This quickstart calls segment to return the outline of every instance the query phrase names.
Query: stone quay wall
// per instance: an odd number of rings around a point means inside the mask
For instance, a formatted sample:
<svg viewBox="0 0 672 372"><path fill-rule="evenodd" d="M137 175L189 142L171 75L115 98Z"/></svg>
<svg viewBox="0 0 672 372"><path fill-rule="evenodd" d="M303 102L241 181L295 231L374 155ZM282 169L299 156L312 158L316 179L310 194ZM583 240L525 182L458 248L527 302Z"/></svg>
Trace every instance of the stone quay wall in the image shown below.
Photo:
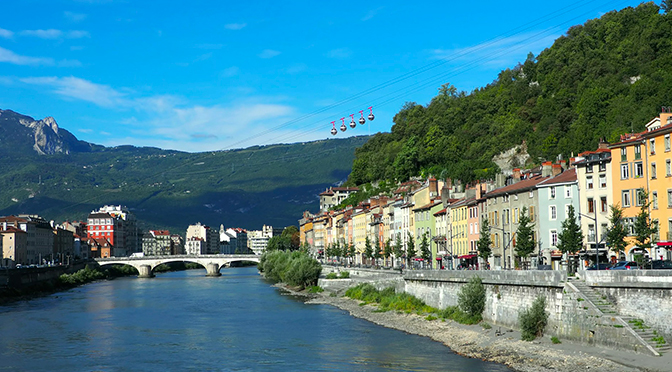
<svg viewBox="0 0 672 372"><path fill-rule="evenodd" d="M568 279L565 272L558 271L422 271L411 270L404 273L404 291L421 299L431 306L441 309L458 304L458 294L462 286L475 276L480 276L486 288L486 304L483 317L486 322L519 330L518 318L521 310L529 308L538 296L546 297L546 309L549 314L546 334L587 343L640 352L647 352L635 336L623 324L616 315L635 316L643 319L647 325L660 330L667 340L672 340L672 335L668 334L670 325L663 327L662 323L672 315L671 289L658 287L657 281L663 277L663 287L672 282L670 275L639 273L640 279L633 279L627 274L611 278L610 287L603 288L599 286L606 278L596 276L589 279L590 272L586 276L587 283L605 294L611 300L618 305L618 314L603 314L595 307L571 284L575 279ZM639 288L635 283L646 283L647 288ZM666 298L664 305L659 302L660 298Z"/></svg>

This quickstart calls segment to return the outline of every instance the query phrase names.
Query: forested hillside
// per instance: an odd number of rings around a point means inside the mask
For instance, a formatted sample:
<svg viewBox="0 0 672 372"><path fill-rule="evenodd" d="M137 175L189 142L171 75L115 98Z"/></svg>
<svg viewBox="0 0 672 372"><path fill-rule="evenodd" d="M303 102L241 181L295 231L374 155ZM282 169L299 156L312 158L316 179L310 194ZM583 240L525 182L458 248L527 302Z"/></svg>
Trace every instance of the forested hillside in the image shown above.
<svg viewBox="0 0 672 372"><path fill-rule="evenodd" d="M357 150L348 184L359 184L385 179L405 180L410 176L429 173L439 176L468 181L492 175L498 168L492 161L494 155L525 143L532 162L537 163L542 159L551 159L561 154L567 157L582 151L595 149L600 137L614 143L622 133L643 130L645 124L659 113L662 106L672 106L672 14L666 14L655 3L649 2L636 7L608 13L599 18L571 28L549 48L512 68L502 71L493 83L467 94L448 84L441 87L439 93L427 106L409 102L396 114L391 133L379 133Z"/></svg>

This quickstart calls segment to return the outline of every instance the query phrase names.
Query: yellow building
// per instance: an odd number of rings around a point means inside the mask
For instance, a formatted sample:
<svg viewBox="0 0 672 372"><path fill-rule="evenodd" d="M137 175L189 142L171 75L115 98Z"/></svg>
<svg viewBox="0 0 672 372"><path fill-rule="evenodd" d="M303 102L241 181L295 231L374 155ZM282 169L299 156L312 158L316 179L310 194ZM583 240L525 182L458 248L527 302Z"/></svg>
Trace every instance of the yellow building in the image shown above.
<svg viewBox="0 0 672 372"><path fill-rule="evenodd" d="M451 214L452 244L452 252L453 256L461 256L469 254L468 237L468 216L467 199L462 199L451 205Z"/></svg>
<svg viewBox="0 0 672 372"><path fill-rule="evenodd" d="M659 232L653 239L657 248L653 254L655 259L670 258L669 250L672 246L672 152L670 142L670 135L672 131L672 110L666 108L663 113L646 124L646 131L639 133L622 135L620 142L609 146L612 159L612 178L614 201L622 207L625 221L631 236L629 238L630 244L626 250L627 259L633 259L634 254L640 253L649 255L653 252L645 252L640 248L633 245L634 221L644 201L640 196L640 192L647 191L650 203L649 212L652 219L658 223Z"/></svg>
<svg viewBox="0 0 672 372"><path fill-rule="evenodd" d="M356 263L363 263L362 256L364 252L365 248L365 244L367 229L367 221L366 217L367 215L366 210L362 209L353 213L352 217L353 225L353 242L355 249L357 257L356 258Z"/></svg>

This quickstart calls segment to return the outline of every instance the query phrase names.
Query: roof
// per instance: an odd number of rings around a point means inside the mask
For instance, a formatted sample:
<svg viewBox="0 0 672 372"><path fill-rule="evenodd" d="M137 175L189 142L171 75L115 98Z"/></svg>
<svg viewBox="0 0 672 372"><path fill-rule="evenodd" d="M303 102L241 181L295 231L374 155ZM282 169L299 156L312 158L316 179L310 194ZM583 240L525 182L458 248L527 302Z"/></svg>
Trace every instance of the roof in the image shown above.
<svg viewBox="0 0 672 372"><path fill-rule="evenodd" d="M357 187L332 187L331 190L334 191L339 191L354 192L359 191L359 188Z"/></svg>
<svg viewBox="0 0 672 372"><path fill-rule="evenodd" d="M448 209L444 208L443 209L435 213L434 212L434 216L440 215L442 214L446 214L447 210Z"/></svg>
<svg viewBox="0 0 672 372"><path fill-rule="evenodd" d="M100 212L97 212L89 214L88 218L113 218L113 216L108 213Z"/></svg>
<svg viewBox="0 0 672 372"><path fill-rule="evenodd" d="M169 236L170 234L169 230L151 230L149 231L155 235L162 235Z"/></svg>
<svg viewBox="0 0 672 372"><path fill-rule="evenodd" d="M550 178L548 177L543 177L540 175L536 175L530 178L525 179L507 186L501 187L485 194L485 198L490 198L502 195L523 192L534 188L538 184Z"/></svg>
<svg viewBox="0 0 672 372"><path fill-rule="evenodd" d="M0 233L21 233L25 234L26 232L20 229L13 226L7 226L7 228L3 230L4 229L0 229Z"/></svg>
<svg viewBox="0 0 672 372"><path fill-rule="evenodd" d="M442 201L432 201L430 203L420 207L412 209L414 210L412 211L416 211L430 209L435 206L442 203L440 202Z"/></svg>
<svg viewBox="0 0 672 372"><path fill-rule="evenodd" d="M567 183L576 182L577 180L576 170L573 168L562 173L545 181L539 183L537 187L543 187L550 186L558 184L563 184Z"/></svg>
<svg viewBox="0 0 672 372"><path fill-rule="evenodd" d="M330 190L328 189L318 195L322 196L332 196L335 194Z"/></svg>

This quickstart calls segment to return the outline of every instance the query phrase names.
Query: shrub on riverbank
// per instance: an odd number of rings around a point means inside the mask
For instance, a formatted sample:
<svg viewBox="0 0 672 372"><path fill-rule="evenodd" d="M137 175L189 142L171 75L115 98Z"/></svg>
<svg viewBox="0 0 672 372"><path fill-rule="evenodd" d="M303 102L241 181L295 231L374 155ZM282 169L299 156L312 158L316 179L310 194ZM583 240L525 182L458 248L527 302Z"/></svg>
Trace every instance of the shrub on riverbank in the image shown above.
<svg viewBox="0 0 672 372"><path fill-rule="evenodd" d="M393 287L389 287L382 290L377 290L374 286L369 283L362 283L347 290L345 294L346 297L363 301L368 304L373 303L378 304L378 311L382 312L391 310L402 311L407 313L428 314L434 314L443 319L449 319L462 324L478 324L481 320L481 314L473 315L461 310L458 306L450 306L445 309L441 310L429 306L419 299L406 293L396 293Z"/></svg>
<svg viewBox="0 0 672 372"><path fill-rule="evenodd" d="M485 308L486 296L486 290L480 277L476 276L470 279L468 283L461 288L458 294L458 302L460 310L466 313L478 323L482 318L482 314Z"/></svg>
<svg viewBox="0 0 672 372"><path fill-rule="evenodd" d="M92 281L99 280L106 278L106 274L96 269L91 269L88 265L85 268L74 273L70 274L62 274L59 278L59 284L66 286L75 286L87 283Z"/></svg>
<svg viewBox="0 0 672 372"><path fill-rule="evenodd" d="M546 297L538 296L530 308L522 310L519 314L519 322L521 330L521 339L527 341L532 341L538 337L543 336L543 332L548 322L548 314L545 310L546 301Z"/></svg>
<svg viewBox="0 0 672 372"><path fill-rule="evenodd" d="M261 256L258 268L266 278L275 282L283 282L289 285L301 288L302 289L316 284L322 268L319 262L301 251L296 251L292 252L275 250L266 252Z"/></svg>

